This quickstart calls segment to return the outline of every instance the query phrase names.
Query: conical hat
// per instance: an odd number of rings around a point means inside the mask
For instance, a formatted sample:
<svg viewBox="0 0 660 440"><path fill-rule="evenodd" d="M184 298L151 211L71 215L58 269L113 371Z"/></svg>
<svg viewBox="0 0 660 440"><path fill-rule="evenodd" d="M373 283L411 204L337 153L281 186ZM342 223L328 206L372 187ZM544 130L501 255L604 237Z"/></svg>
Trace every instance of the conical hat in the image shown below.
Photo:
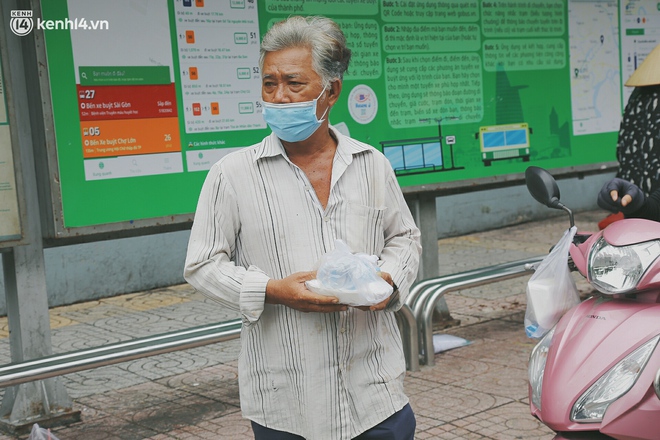
<svg viewBox="0 0 660 440"><path fill-rule="evenodd" d="M626 82L625 86L635 87L640 86L660 85L660 45L658 45L650 52L639 67L637 68Z"/></svg>

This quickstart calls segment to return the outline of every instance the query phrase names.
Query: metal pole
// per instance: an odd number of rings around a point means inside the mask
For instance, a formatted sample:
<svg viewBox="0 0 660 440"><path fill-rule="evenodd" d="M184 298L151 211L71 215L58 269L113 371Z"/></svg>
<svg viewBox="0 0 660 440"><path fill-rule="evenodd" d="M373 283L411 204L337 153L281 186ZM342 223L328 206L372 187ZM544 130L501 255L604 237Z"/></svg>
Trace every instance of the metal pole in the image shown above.
<svg viewBox="0 0 660 440"><path fill-rule="evenodd" d="M33 119L31 111L41 103L39 89L30 89L28 79L37 77L37 72L28 70L29 61L34 51L34 31L28 36L15 36L8 26L4 26L0 34L0 54L6 84L8 115L12 140L19 148L24 200L21 204L25 210L26 225L24 233L26 244L14 247L10 253L3 255L8 321L10 330L10 349L12 361L17 362L50 355L52 351L42 236L42 229L34 154L34 148L45 148L45 145L35 145L41 121ZM0 429L17 434L37 421L46 426L64 421L77 421L80 417L80 411L74 411L72 402L59 379L50 379L43 382L30 383L6 390L0 409ZM38 4L8 0L0 2L0 21L5 24L10 23L10 10L40 9Z"/></svg>
<svg viewBox="0 0 660 440"><path fill-rule="evenodd" d="M522 265L539 263L543 258L543 256L503 263L492 266L479 268L426 280L414 286L405 302L410 306L417 320L422 314L425 306L435 289L451 282L470 280L483 275L494 270L504 270L513 267L517 267Z"/></svg>
<svg viewBox="0 0 660 440"><path fill-rule="evenodd" d="M408 305L404 304L399 311L396 312L396 317L402 331L401 335L406 359L407 369L411 371L419 371L419 335L416 318Z"/></svg>
<svg viewBox="0 0 660 440"><path fill-rule="evenodd" d="M137 339L66 353L49 356L19 363L0 366L0 388L50 378L61 375L119 363L155 355L193 348L234 339L240 337L241 325L240 319L221 323L203 326Z"/></svg>
<svg viewBox="0 0 660 440"><path fill-rule="evenodd" d="M445 166L444 167L445 160L444 162L443 147L442 135L441 124L442 118L441 118L436 119L436 120L438 124L438 129L439 141L441 156L443 156L442 163L442 167L444 170Z"/></svg>
<svg viewBox="0 0 660 440"><path fill-rule="evenodd" d="M411 197L405 197L416 224L420 230L421 236L422 254L418 271L417 280L421 280L439 277L438 237L437 226L436 198L433 194L421 193ZM440 299L437 304L437 308L436 321L451 325L460 323L452 317L444 299Z"/></svg>
<svg viewBox="0 0 660 440"><path fill-rule="evenodd" d="M44 379L147 357L226 341L240 337L242 325L241 319L187 329L71 352L52 355L36 359L0 366L0 388L14 386ZM409 371L419 371L419 334L417 328L417 321L410 308L404 304L400 310L395 313L403 331L402 338Z"/></svg>
<svg viewBox="0 0 660 440"><path fill-rule="evenodd" d="M505 263L495 266L485 267L423 280L416 284L411 290L406 300L406 304L411 308L413 314L418 322L417 327L420 334L419 341L419 353L422 359L426 359L424 354L426 345L426 341L422 336L426 334L422 326L424 322L422 318L425 305L433 294L440 288L450 283L468 281L491 271L495 268L502 270L511 267L536 264L541 261L544 257L534 257L530 259L521 260ZM439 304L446 304L443 295L438 300Z"/></svg>
<svg viewBox="0 0 660 440"><path fill-rule="evenodd" d="M436 302L448 292L482 285L490 283L519 277L533 271L533 264L527 263L506 267L494 266L480 276L468 277L438 287L431 295L424 305L421 316L417 316L418 322L418 327L421 335L420 340L422 348L420 351L421 363L431 366L434 365L432 318Z"/></svg>

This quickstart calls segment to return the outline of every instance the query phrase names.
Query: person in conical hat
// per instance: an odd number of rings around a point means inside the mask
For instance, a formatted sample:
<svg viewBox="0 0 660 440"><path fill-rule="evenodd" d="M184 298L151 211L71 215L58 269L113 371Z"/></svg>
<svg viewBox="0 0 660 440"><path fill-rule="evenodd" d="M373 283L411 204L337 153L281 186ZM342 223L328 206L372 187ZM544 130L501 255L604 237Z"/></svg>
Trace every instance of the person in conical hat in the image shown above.
<svg viewBox="0 0 660 440"><path fill-rule="evenodd" d="M660 200L657 196L660 192L660 52L660 45L657 45L647 56L624 84L628 87L634 87L625 108L619 130L616 154L619 166L616 177L604 185L602 191L608 192L611 186L621 182L629 182L632 186L639 189L638 197L654 203ZM612 200L602 194L599 197L599 206L615 212L598 223L601 230L611 223L624 217L625 208L621 204L623 193L618 196L612 195ZM619 210L604 206L608 204L618 205ZM627 212L625 216L640 216ZM648 214L652 217L657 217L657 214ZM602 203L607 198L607 203Z"/></svg>
<svg viewBox="0 0 660 440"><path fill-rule="evenodd" d="M617 155L619 166L617 177L627 180L635 184L647 195L660 187L660 59L660 45L657 45L624 84L629 87L635 87L625 108L618 136Z"/></svg>
<svg viewBox="0 0 660 440"><path fill-rule="evenodd" d="M624 86L633 87L643 87L647 86L660 85L660 45L658 45L649 53L642 63L633 73L626 82Z"/></svg>

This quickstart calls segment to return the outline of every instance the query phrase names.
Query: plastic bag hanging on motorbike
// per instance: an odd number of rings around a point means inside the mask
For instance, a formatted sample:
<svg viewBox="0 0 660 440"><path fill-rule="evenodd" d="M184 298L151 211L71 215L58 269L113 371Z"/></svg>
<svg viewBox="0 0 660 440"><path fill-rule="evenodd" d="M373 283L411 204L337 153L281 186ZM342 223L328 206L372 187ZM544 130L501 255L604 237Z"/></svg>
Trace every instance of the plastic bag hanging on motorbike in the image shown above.
<svg viewBox="0 0 660 440"><path fill-rule="evenodd" d="M353 254L347 244L341 240L335 240L335 249L322 256L318 264L317 278L306 282L307 288L316 293L324 295L337 297L340 303L353 306L366 306L375 305L385 300L393 293L393 288L377 273L381 270L376 264L378 260L377 256L360 253Z"/></svg>
<svg viewBox="0 0 660 440"><path fill-rule="evenodd" d="M526 290L527 306L524 323L527 336L531 338L540 338L558 322L565 312L580 302L578 290L568 267L569 247L578 228L574 226L564 232L563 236L550 252L541 262L535 272L528 281Z"/></svg>

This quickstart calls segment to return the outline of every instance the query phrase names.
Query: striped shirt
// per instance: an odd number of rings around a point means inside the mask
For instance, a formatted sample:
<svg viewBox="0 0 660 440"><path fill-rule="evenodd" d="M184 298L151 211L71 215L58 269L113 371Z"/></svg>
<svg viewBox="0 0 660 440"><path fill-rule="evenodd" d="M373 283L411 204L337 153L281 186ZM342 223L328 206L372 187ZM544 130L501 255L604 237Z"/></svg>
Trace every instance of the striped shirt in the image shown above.
<svg viewBox="0 0 660 440"><path fill-rule="evenodd" d="M184 275L188 282L203 293L240 312L243 322L239 360L239 388L243 416L266 427L300 435L309 440L335 440L350 439L376 425L404 407L408 400L404 392L405 359L394 311L400 308L416 275L421 251L420 237L389 162L378 150L332 130L338 144L333 163L330 197L324 210L305 174L289 160L278 138L272 134L259 143L227 155L211 168L201 191L189 244ZM352 250L378 256L380 269L391 274L400 296L383 311L367 312L354 308L334 313L305 313L280 305L265 304L265 289L269 278L280 279L296 272L312 270L322 255L332 250L336 239L343 239Z"/></svg>

